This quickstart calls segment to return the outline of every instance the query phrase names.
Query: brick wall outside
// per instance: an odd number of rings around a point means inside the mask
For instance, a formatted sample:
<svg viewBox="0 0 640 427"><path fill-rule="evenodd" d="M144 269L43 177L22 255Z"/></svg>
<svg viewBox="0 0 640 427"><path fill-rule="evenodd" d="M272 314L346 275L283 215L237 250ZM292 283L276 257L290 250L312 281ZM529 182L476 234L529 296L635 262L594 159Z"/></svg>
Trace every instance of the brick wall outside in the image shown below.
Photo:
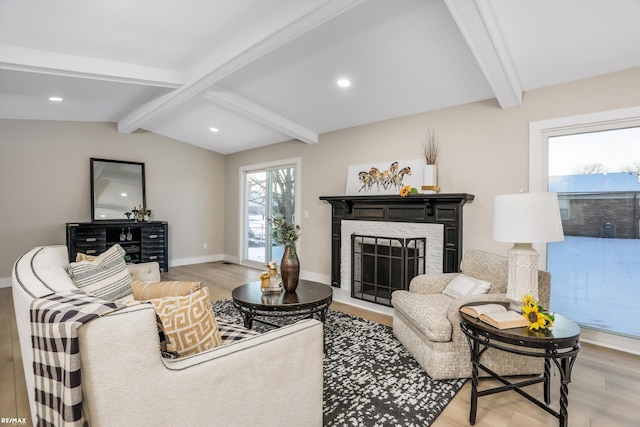
<svg viewBox="0 0 640 427"><path fill-rule="evenodd" d="M597 195L565 195L570 199L569 219L562 221L565 235L570 236L616 238L623 238L627 239L640 238L638 234L640 215L640 193L625 193L618 195L607 194Z"/></svg>

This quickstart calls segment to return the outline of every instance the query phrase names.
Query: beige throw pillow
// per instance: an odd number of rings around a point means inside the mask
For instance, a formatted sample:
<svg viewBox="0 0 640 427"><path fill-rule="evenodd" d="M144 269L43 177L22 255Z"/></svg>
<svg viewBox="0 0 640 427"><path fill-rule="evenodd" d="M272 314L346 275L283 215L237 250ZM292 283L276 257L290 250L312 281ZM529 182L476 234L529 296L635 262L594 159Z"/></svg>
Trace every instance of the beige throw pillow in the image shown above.
<svg viewBox="0 0 640 427"><path fill-rule="evenodd" d="M95 260L96 256L92 255L88 255L83 253L77 253L76 256L76 262L85 261L91 261Z"/></svg>
<svg viewBox="0 0 640 427"><path fill-rule="evenodd" d="M84 292L91 295L111 301L115 301L131 293L131 276L126 264L124 257L126 253L120 245L116 244L90 261L86 260L70 264L70 275L76 286Z"/></svg>
<svg viewBox="0 0 640 427"><path fill-rule="evenodd" d="M191 355L220 346L222 342L217 323L213 313L208 288L206 287L186 296L161 298L148 300L154 305L156 312L162 323L162 328L167 340L167 350L176 352L181 356Z"/></svg>
<svg viewBox="0 0 640 427"><path fill-rule="evenodd" d="M173 281L151 282L144 282L137 280L132 280L131 284L134 300L142 301L166 297L186 296L200 289L201 287L201 282Z"/></svg>

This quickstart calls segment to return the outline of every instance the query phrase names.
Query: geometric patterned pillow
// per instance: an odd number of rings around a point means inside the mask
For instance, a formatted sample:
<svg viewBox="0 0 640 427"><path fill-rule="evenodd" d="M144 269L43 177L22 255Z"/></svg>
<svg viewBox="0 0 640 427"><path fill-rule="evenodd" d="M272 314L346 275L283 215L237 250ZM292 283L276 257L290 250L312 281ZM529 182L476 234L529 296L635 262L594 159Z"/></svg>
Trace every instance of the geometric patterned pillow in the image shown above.
<svg viewBox="0 0 640 427"><path fill-rule="evenodd" d="M222 342L211 304L208 286L186 296L160 298L149 300L154 306L162 324L162 328L167 340L167 350L176 352L182 357L220 346Z"/></svg>
<svg viewBox="0 0 640 427"><path fill-rule="evenodd" d="M84 292L91 295L111 301L114 301L131 293L131 276L126 264L124 257L126 253L120 245L116 244L90 261L86 260L70 264L70 275L76 286Z"/></svg>
<svg viewBox="0 0 640 427"><path fill-rule="evenodd" d="M201 282L170 281L156 282L144 282L137 280L132 280L131 284L134 300L142 301L159 298L167 297L184 296L201 289Z"/></svg>

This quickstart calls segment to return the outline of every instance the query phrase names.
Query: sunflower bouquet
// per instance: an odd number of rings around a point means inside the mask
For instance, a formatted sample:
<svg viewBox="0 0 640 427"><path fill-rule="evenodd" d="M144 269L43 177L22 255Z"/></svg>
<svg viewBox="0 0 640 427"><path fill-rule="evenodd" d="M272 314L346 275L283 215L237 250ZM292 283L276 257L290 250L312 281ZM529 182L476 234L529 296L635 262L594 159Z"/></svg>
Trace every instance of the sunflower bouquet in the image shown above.
<svg viewBox="0 0 640 427"><path fill-rule="evenodd" d="M418 194L418 190L415 188L408 185L406 185L402 187L399 193L399 194L401 197L405 197L410 194Z"/></svg>
<svg viewBox="0 0 640 427"><path fill-rule="evenodd" d="M529 294L527 294L522 299L524 304L522 308L522 316L528 320L530 330L549 329L552 327L555 320L555 316L546 310Z"/></svg>

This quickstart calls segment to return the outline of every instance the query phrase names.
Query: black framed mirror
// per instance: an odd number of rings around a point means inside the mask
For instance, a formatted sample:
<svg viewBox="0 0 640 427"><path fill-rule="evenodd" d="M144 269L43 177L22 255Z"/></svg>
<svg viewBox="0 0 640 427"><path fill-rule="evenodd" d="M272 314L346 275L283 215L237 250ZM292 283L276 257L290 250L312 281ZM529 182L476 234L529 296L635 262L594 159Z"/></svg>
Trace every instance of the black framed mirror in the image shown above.
<svg viewBox="0 0 640 427"><path fill-rule="evenodd" d="M114 160L91 158L90 163L91 189L91 221L122 221L128 219L126 213L139 206L146 207L145 178L145 170L144 163Z"/></svg>

